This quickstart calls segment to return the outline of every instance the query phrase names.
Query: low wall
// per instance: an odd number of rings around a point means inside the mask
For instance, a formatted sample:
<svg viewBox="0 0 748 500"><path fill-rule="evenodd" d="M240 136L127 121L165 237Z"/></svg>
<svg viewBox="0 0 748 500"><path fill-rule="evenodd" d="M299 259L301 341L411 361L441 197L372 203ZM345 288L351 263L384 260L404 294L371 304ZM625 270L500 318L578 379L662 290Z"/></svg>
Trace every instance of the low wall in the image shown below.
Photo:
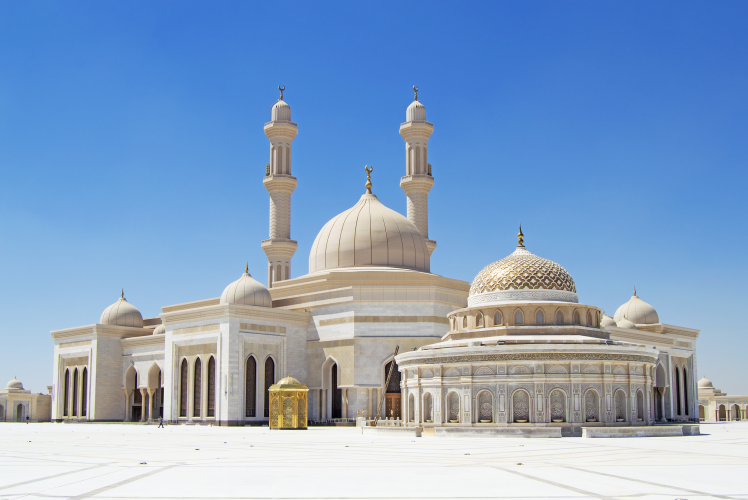
<svg viewBox="0 0 748 500"><path fill-rule="evenodd" d="M502 427L484 428L450 427L434 427L435 437L480 437L484 438L489 437L516 438L562 438L561 427Z"/></svg>
<svg viewBox="0 0 748 500"><path fill-rule="evenodd" d="M698 425L666 425L661 426L645 426L623 427L582 427L582 438L607 438L630 437L659 437L676 436L699 435L700 430Z"/></svg>
<svg viewBox="0 0 748 500"><path fill-rule="evenodd" d="M404 427L384 426L380 427L376 426L370 426L361 426L362 433L366 435L372 435L376 434L380 435L401 436L410 436L421 437L423 429L422 427Z"/></svg>

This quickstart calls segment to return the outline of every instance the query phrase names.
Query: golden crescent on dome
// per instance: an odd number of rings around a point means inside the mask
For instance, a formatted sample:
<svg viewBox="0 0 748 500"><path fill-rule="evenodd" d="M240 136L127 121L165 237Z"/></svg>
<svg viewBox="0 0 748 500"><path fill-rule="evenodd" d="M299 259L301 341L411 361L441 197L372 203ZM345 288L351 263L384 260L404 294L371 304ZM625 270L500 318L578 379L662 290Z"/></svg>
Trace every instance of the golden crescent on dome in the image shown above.
<svg viewBox="0 0 748 500"><path fill-rule="evenodd" d="M414 93L414 100L417 101L418 86L414 85L413 87Z"/></svg>
<svg viewBox="0 0 748 500"><path fill-rule="evenodd" d="M283 93L285 89L285 87L284 85L280 85L279 84L278 89L280 92L280 100L283 100Z"/></svg>
<svg viewBox="0 0 748 500"><path fill-rule="evenodd" d="M365 165L365 170L367 173L367 182L365 186L367 190L367 194L372 194L371 189L372 185L371 180L371 172L373 171L373 167L371 165L367 165L366 167Z"/></svg>

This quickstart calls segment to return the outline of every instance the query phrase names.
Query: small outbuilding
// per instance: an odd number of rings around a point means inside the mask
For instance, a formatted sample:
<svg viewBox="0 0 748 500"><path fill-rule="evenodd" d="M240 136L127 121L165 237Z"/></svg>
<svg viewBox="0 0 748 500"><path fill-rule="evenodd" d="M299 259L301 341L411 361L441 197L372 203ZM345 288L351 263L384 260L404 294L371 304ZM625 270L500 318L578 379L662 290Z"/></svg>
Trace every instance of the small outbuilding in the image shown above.
<svg viewBox="0 0 748 500"><path fill-rule="evenodd" d="M304 385L289 375L270 387L269 392L270 405L269 426L272 429L307 429L307 397L308 387Z"/></svg>

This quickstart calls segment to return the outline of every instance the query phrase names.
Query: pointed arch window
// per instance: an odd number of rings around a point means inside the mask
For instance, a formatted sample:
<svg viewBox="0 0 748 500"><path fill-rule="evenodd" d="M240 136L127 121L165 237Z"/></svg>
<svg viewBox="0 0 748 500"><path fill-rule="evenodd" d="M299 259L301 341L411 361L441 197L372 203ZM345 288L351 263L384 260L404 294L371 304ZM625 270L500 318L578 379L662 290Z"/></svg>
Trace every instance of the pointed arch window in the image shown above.
<svg viewBox="0 0 748 500"><path fill-rule="evenodd" d="M684 414L687 415L689 414L688 390L689 385L688 383L687 370L684 366L683 371L683 384L684 406Z"/></svg>
<svg viewBox="0 0 748 500"><path fill-rule="evenodd" d="M208 367L208 400L207 417L215 417L215 394L216 374L215 359L212 355L209 360Z"/></svg>
<svg viewBox="0 0 748 500"><path fill-rule="evenodd" d="M574 311L573 320L575 325L580 325L580 316L578 311Z"/></svg>
<svg viewBox="0 0 748 500"><path fill-rule="evenodd" d="M78 372L77 367L73 372L72 401L72 416L77 416L78 390Z"/></svg>
<svg viewBox="0 0 748 500"><path fill-rule="evenodd" d="M188 364L186 359L183 359L181 366L180 389L180 417L187 417L188 387Z"/></svg>
<svg viewBox="0 0 748 500"><path fill-rule="evenodd" d="M274 384L275 373L275 369L274 362L272 358L268 357L265 363L264 395L264 416L269 418L269 390L270 386Z"/></svg>
<svg viewBox="0 0 748 500"><path fill-rule="evenodd" d="M467 316L463 316L462 323L462 328L465 329L466 329L468 325L467 324Z"/></svg>
<svg viewBox="0 0 748 500"><path fill-rule="evenodd" d="M194 384L193 393L193 417L201 417L202 378L202 366L201 359L198 357L195 362Z"/></svg>
<svg viewBox="0 0 748 500"><path fill-rule="evenodd" d="M522 312L518 310L515 314L515 324L518 325L522 325L523 323L523 317Z"/></svg>
<svg viewBox="0 0 748 500"><path fill-rule="evenodd" d="M494 315L494 325L496 326L501 325L502 321L501 315L500 311L496 311Z"/></svg>
<svg viewBox="0 0 748 500"><path fill-rule="evenodd" d="M245 384L245 417L256 417L256 386L257 364L254 356L249 356L246 363Z"/></svg>
<svg viewBox="0 0 748 500"><path fill-rule="evenodd" d="M563 314L561 311L557 311L556 318L556 324L558 325L562 325L564 324L563 319Z"/></svg>
<svg viewBox="0 0 748 500"><path fill-rule="evenodd" d="M476 316L476 327L479 328L483 328L484 326L484 318L482 313L480 311Z"/></svg>
<svg viewBox="0 0 748 500"><path fill-rule="evenodd" d="M586 322L587 326L592 326L592 318L590 312L588 312Z"/></svg>
<svg viewBox="0 0 748 500"><path fill-rule="evenodd" d="M538 310L536 314L536 324L539 325L543 325L544 323L544 319L543 312L540 310Z"/></svg>
<svg viewBox="0 0 748 500"><path fill-rule="evenodd" d="M66 369L64 379L64 405L63 416L69 416L69 391L70 377L70 373L69 369Z"/></svg>
<svg viewBox="0 0 748 500"><path fill-rule="evenodd" d="M81 416L84 417L87 415L87 388L88 378L87 369L85 366L82 371L81 396Z"/></svg>

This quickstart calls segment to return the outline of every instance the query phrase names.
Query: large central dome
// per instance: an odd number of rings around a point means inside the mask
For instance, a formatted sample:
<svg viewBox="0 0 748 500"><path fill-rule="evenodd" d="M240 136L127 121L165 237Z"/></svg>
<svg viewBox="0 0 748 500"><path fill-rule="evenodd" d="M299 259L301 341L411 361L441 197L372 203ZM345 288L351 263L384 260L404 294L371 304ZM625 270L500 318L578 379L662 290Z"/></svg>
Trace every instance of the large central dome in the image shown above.
<svg viewBox="0 0 748 500"><path fill-rule="evenodd" d="M569 302L579 302L574 281L570 274L559 264L532 254L523 245L520 230L520 243L516 250L508 256L483 268L472 282L468 302L472 306L484 303L500 302L510 300L549 300Z"/></svg>
<svg viewBox="0 0 748 500"><path fill-rule="evenodd" d="M330 220L318 234L312 246L309 261L309 273L330 269L365 266L379 266L407 268L426 272L430 272L430 259L425 240L414 224L404 216L386 207L372 194L363 194L356 205Z"/></svg>

